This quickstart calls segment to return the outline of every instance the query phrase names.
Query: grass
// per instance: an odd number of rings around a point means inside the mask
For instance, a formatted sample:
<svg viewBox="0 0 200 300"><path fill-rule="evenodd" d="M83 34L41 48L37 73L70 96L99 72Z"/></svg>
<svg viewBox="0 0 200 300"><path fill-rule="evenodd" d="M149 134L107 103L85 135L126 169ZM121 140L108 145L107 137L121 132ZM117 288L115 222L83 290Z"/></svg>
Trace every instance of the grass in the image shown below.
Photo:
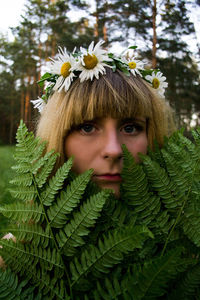
<svg viewBox="0 0 200 300"><path fill-rule="evenodd" d="M9 191L10 186L9 182L15 175L14 170L10 169L12 168L10 167L14 165L14 160L13 156L15 148L14 146L0 146L0 206L6 204L12 203L14 200L11 195ZM0 214L0 237L2 234L1 235L2 229L5 233L7 223L7 219L5 218Z"/></svg>

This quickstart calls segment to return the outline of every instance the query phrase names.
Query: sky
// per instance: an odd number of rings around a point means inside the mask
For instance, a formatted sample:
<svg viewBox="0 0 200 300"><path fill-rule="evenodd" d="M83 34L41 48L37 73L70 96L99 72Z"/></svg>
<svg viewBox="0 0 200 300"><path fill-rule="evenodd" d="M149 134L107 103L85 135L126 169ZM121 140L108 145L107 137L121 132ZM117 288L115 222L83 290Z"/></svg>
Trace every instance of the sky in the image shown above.
<svg viewBox="0 0 200 300"><path fill-rule="evenodd" d="M26 0L0 0L0 32L6 33L10 30L7 29L10 27L14 27L18 25L20 20L20 14L22 14L25 1Z"/></svg>

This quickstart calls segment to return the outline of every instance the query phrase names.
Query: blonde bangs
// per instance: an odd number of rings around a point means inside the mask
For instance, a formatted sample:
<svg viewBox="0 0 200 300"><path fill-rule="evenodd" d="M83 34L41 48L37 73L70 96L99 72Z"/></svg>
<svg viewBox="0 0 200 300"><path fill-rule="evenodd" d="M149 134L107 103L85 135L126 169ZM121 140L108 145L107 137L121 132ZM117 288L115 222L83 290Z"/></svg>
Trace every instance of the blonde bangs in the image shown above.
<svg viewBox="0 0 200 300"><path fill-rule="evenodd" d="M62 101L67 104L67 110L68 112L66 118L66 129L69 130L72 126L81 124L86 120L90 120L96 118L106 117L109 116L113 118L133 118L137 116L149 118L151 113L149 106L151 106L152 94L147 84L140 78L131 76L129 77L118 71L114 72L108 68L107 71L106 76L101 76L98 80L88 81L81 83L78 80L74 82L70 90Z"/></svg>

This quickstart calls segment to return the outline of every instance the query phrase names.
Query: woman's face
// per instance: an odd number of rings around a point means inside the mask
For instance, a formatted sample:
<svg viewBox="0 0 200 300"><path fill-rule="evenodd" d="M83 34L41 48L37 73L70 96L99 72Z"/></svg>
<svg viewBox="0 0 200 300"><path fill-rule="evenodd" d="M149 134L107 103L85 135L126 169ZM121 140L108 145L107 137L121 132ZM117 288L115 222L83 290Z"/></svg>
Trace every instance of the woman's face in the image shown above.
<svg viewBox="0 0 200 300"><path fill-rule="evenodd" d="M79 174L91 168L94 170L92 180L98 184L101 188L112 189L114 190L116 196L119 196L120 190L120 184L122 180L121 175L123 165L122 150L121 145L125 144L128 149L132 154L137 162L139 161L138 152L146 154L148 144L146 130L146 120L140 117L133 119L114 119L110 117L91 120L93 121L86 121L71 131L65 140L65 153L67 157L74 156L73 171Z"/></svg>

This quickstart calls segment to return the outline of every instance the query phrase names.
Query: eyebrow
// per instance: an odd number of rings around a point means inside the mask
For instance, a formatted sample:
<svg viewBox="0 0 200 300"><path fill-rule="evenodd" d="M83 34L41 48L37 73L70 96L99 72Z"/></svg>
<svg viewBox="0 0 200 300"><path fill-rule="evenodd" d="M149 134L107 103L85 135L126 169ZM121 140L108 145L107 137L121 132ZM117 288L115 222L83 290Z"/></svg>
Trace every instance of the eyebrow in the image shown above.
<svg viewBox="0 0 200 300"><path fill-rule="evenodd" d="M114 119L118 120L120 124L126 123L129 122L137 122L141 123L145 125L147 124L147 120L146 118L134 117L130 118L132 117L127 117L129 118L116 118ZM102 121L100 120L105 118L100 117L96 117L96 118L89 120L84 120L84 122L97 122Z"/></svg>
<svg viewBox="0 0 200 300"><path fill-rule="evenodd" d="M146 124L146 121L148 121L144 118L142 118L142 119L138 117L139 118L135 117L133 118L124 118L120 119L120 122L124 122L122 123L127 122L134 122L134 121Z"/></svg>

